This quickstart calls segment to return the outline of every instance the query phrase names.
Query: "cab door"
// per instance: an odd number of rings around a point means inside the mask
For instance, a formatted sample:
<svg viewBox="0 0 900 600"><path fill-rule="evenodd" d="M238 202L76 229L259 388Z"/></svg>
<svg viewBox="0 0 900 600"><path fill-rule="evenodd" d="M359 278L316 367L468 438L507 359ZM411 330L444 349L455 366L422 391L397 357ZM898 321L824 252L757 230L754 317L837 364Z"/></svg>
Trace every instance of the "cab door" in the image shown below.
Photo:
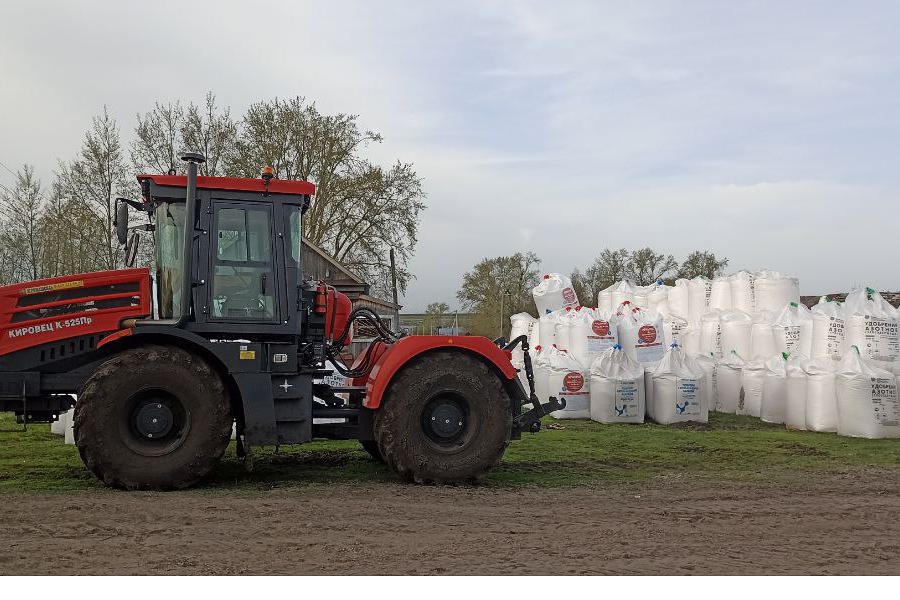
<svg viewBox="0 0 900 600"><path fill-rule="evenodd" d="M278 283L275 276L275 237L272 205L214 200L214 223L210 249L211 265L208 306L210 321L273 323L279 322Z"/></svg>

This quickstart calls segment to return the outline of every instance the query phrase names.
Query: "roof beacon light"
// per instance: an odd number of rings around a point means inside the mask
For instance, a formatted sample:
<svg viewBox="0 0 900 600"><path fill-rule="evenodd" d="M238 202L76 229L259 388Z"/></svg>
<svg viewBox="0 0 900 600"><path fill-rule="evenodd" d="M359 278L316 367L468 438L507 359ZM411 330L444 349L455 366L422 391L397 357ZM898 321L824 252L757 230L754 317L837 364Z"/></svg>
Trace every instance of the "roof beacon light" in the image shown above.
<svg viewBox="0 0 900 600"><path fill-rule="evenodd" d="M264 196L268 197L269 193L269 185L270 181L274 178L274 170L271 165L267 165L262 169L261 176L265 183L265 189Z"/></svg>

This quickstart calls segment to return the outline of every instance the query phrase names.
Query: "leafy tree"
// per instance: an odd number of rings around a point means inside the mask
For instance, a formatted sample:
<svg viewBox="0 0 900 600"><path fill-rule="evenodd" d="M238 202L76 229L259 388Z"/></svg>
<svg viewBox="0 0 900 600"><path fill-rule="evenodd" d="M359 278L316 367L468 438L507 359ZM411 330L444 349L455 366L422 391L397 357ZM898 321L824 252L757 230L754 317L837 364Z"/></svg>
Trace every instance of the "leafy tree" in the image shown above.
<svg viewBox="0 0 900 600"><path fill-rule="evenodd" d="M510 326L509 316L522 311L536 316L536 311L531 292L538 279L538 266L541 262L533 252L520 252L513 255L483 259L464 275L462 285L457 294L457 298L465 308L473 312L471 328L473 333L491 336L508 335Z"/></svg>
<svg viewBox="0 0 900 600"><path fill-rule="evenodd" d="M690 253L681 265L677 272L677 277L689 279L694 277L701 276L711 279L715 277L723 274L729 262L728 258L717 258L714 253L707 251L695 251Z"/></svg>
<svg viewBox="0 0 900 600"><path fill-rule="evenodd" d="M433 302L427 305L425 312L425 316L423 319L423 330L427 333L432 331L437 332L438 329L445 326L445 317L450 309L448 304L443 302Z"/></svg>
<svg viewBox="0 0 900 600"><path fill-rule="evenodd" d="M40 227L43 240L42 269L45 277L88 272L98 269L96 252L97 248L96 241L105 235L103 222L97 218L91 207L79 198L67 198L63 196L59 185L55 185L41 220Z"/></svg>
<svg viewBox="0 0 900 600"><path fill-rule="evenodd" d="M382 141L380 134L360 129L355 115L324 115L302 97L287 100L262 101L251 105L244 116L234 158L229 167L231 174L256 177L262 165L271 165L279 179L308 179L317 185L315 201L304 219L305 236L372 283L377 293L387 298L390 288L389 250L395 249L398 288L403 293L412 276L407 267L416 246L420 212L425 208L422 182L410 164L398 162L388 168L372 164L359 154L368 144Z"/></svg>
<svg viewBox="0 0 900 600"><path fill-rule="evenodd" d="M593 264L582 273L577 269L571 275L573 286L581 303L588 307L595 304L600 291L627 277L631 255L627 249L604 249L598 257L594 260Z"/></svg>
<svg viewBox="0 0 900 600"><path fill-rule="evenodd" d="M658 253L648 247L631 252L626 271L626 278L638 285L644 286L649 285L673 272L678 268L678 263L673 256Z"/></svg>
<svg viewBox="0 0 900 600"><path fill-rule="evenodd" d="M120 142L118 125L104 106L102 114L94 118L90 129L86 132L80 156L71 162L61 164L58 180L62 197L81 201L100 224L99 236L92 240L94 264L93 269L114 269L121 265L122 253L118 247L114 225L116 197L132 197L136 195L136 183L130 169L126 164L123 150Z"/></svg>

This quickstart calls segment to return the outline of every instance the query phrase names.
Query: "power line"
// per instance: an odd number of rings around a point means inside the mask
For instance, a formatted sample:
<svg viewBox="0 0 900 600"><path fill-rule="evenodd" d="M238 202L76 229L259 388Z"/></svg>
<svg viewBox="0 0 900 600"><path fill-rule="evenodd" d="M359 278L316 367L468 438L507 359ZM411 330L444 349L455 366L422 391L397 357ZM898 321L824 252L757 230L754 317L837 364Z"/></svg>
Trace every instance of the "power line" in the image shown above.
<svg viewBox="0 0 900 600"><path fill-rule="evenodd" d="M1 161L0 162L0 166L1 166L12 175L17 178L18 174L17 173L12 171L8 166Z"/></svg>

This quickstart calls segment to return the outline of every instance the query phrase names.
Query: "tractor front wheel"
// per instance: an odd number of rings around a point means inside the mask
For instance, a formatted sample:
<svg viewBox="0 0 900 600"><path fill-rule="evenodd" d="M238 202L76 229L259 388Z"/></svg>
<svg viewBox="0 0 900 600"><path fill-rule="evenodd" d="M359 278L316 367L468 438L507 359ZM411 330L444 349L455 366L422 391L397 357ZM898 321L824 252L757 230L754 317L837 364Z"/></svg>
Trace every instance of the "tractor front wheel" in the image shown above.
<svg viewBox="0 0 900 600"><path fill-rule="evenodd" d="M175 489L190 486L209 472L221 458L229 442L233 419L226 390L221 379L202 358L178 348L153 345L124 351L104 362L88 380L79 395L74 414L74 433L77 446L84 463L97 477L109 485L127 489Z"/></svg>
<svg viewBox="0 0 900 600"><path fill-rule="evenodd" d="M385 462L403 479L423 483L455 483L479 480L490 469L497 465L509 443L512 426L511 402L498 375L477 358L458 352L439 351L417 358L402 370L391 384L376 413L374 423L375 437Z"/></svg>

